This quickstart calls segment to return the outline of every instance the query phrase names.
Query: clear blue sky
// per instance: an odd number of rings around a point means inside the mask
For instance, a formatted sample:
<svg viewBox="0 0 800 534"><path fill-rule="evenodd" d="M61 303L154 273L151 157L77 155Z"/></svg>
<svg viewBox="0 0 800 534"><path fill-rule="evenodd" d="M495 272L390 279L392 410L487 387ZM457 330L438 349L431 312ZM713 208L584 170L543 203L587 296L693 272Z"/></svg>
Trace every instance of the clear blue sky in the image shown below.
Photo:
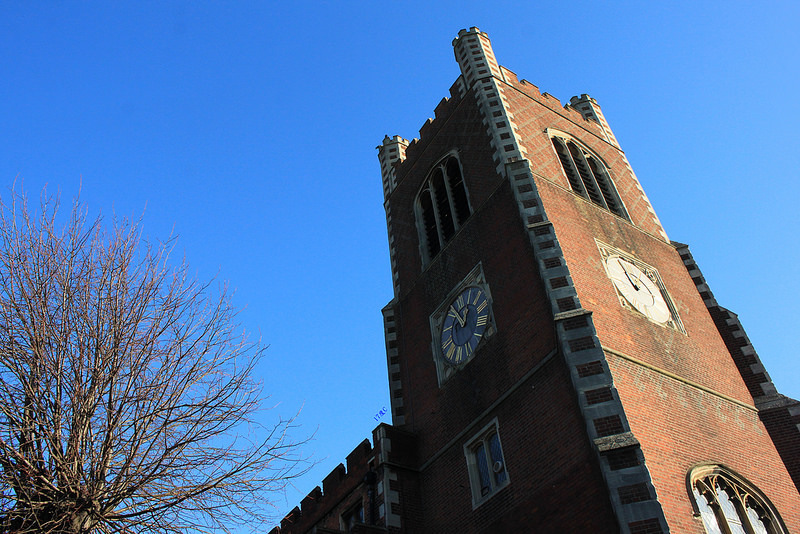
<svg viewBox="0 0 800 534"><path fill-rule="evenodd" d="M35 197L44 184L67 200L79 191L92 213L143 216L145 232L154 240L179 235L179 250L202 279L217 276L234 287L243 325L271 347L260 369L276 415L289 416L302 407L298 437L317 432L305 451L320 462L277 507L276 516L291 510L377 424L372 416L389 403L381 309L392 297L379 167L375 148L386 134L413 138L459 74L450 43L461 27L477 26L490 34L499 62L563 101L583 92L596 97L671 238L689 244L719 302L738 314L780 392L800 399L800 364L796 352L800 315L799 251L800 145L800 2L781 2L446 2L8 2L0 3L0 174L9 188L15 178Z"/></svg>

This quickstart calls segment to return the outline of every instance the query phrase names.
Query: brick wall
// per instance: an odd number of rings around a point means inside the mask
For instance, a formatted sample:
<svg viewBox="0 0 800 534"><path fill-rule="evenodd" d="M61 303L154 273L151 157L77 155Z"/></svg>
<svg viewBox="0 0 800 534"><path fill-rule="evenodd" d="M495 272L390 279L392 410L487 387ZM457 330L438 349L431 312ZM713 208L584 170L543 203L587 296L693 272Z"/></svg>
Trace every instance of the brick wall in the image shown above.
<svg viewBox="0 0 800 534"><path fill-rule="evenodd" d="M634 436L639 440L670 527L677 532L704 532L698 520L693 518L686 487L686 475L691 467L701 462L717 462L736 470L757 485L775 504L791 530L797 529L800 499L753 404L753 399L675 247L664 240L656 220L648 210L649 204L620 152L598 136L593 123L583 124L569 113L553 109L550 98L537 96L536 91L508 92L535 175L538 191L564 254L582 306L590 310L602 346L629 358L609 356L611 371ZM596 239L626 252L657 269L686 329L686 333L651 322L645 316L622 306L612 283L606 275ZM549 127L569 133L604 159L631 218L630 223L571 193L545 131ZM783 412L775 418L781 420L786 432L792 431Z"/></svg>

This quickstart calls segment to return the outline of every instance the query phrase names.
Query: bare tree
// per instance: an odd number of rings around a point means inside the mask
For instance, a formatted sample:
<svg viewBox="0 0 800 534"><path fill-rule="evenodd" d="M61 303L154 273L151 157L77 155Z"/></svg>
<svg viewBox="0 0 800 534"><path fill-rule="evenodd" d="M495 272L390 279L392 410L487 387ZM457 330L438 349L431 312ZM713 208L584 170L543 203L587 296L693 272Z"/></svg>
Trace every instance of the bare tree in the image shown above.
<svg viewBox="0 0 800 534"><path fill-rule="evenodd" d="M262 427L256 421L263 397L252 373L263 349L238 333L234 313L222 289L215 298L209 288L188 276L185 265L169 267L169 245L150 246L143 242L136 224L118 220L106 231L99 220L88 221L83 208L76 202L66 223L57 223L58 202L44 195L37 216L29 212L25 196L12 192L13 201L2 204L0 219L0 528L4 532L107 533L227 531L230 525L268 518L269 491L281 490L298 467L297 446L286 436L292 421L280 421L273 427Z"/></svg>

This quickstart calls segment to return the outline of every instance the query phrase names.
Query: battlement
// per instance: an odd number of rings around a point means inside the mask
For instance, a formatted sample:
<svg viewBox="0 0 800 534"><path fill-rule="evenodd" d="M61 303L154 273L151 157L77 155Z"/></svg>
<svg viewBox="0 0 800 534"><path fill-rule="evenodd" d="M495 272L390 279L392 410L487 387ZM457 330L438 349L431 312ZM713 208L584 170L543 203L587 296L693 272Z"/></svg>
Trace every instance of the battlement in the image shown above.
<svg viewBox="0 0 800 534"><path fill-rule="evenodd" d="M460 84L457 82L451 86L450 91L451 96L441 100L434 110L434 118L428 118L419 130L419 137L412 140L406 150L406 158L415 157L417 152L421 151L436 134L442 125L451 115L460 100Z"/></svg>
<svg viewBox="0 0 800 534"><path fill-rule="evenodd" d="M378 452L378 447L373 448L372 444L369 439L365 439L346 456L346 466L340 462L322 481L322 489L318 486L311 490L307 496L301 500L300 506L292 509L283 519L280 526L272 529L269 534L290 534L307 522L315 521L320 512L324 513L333 508L359 485L365 482L365 478L371 469L371 463Z"/></svg>
<svg viewBox="0 0 800 534"><path fill-rule="evenodd" d="M516 73L498 64L495 58L488 35L474 26L467 30L462 28L453 42L455 56L462 73L450 88L450 97L443 98L434 110L434 118L428 118L419 130L419 137L409 141L399 136L385 138L382 145L378 146L384 187L384 196L386 200L396 186L396 166L401 164L407 159L413 160L428 144L465 96L473 94L480 99L479 83L488 77L496 79L500 87L511 87L597 135L615 146L619 146L596 100L583 93L580 97L575 96L566 104L547 92L542 93L537 86L524 79L519 79Z"/></svg>
<svg viewBox="0 0 800 534"><path fill-rule="evenodd" d="M573 96L570 101L570 106L580 112L587 120L596 121L600 127L606 140L610 143L618 147L619 145L598 104L595 99L586 94L579 96Z"/></svg>
<svg viewBox="0 0 800 534"><path fill-rule="evenodd" d="M592 131L601 137L609 137L613 138L612 144L617 144L608 127L608 133L595 115L601 116L596 100L592 99L593 105L591 113L586 113L570 104L562 104L558 98L546 92L542 93L537 86L524 79L518 80L516 74L504 67L500 67L505 76L505 81L528 96L556 112ZM461 99L459 93L464 84L463 77L459 78L450 89L451 97L442 99L434 110L434 118L428 118L419 130L419 137L409 141L397 136L391 139L398 139L405 143L402 157L398 157L391 161L392 166L401 164L407 159L414 159L417 153L423 151L431 138L435 137L441 124L445 122ZM387 143L388 135L382 146L376 147L384 154ZM387 181L384 177L385 190L389 189L386 185ZM380 163L384 166L384 157ZM572 101L578 98L573 96Z"/></svg>
<svg viewBox="0 0 800 534"><path fill-rule="evenodd" d="M481 32L478 28L473 26L468 29L460 29L456 38L454 38L452 42L453 46L457 46L456 45L460 39L468 35L482 35L488 39L488 34L485 32Z"/></svg>
<svg viewBox="0 0 800 534"><path fill-rule="evenodd" d="M293 534L307 531L313 526L318 525L327 520L336 520L343 511L342 507L349 506L355 495L362 493L366 495L371 487L377 495L384 491L376 486L381 486L380 466L388 461L394 464L415 465L415 450L416 444L414 436L385 423L374 428L372 439L365 439L348 454L344 463L339 464L322 480L322 487L316 486L301 500L300 505L292 509L282 520L280 526L272 529L269 534Z"/></svg>
<svg viewBox="0 0 800 534"><path fill-rule="evenodd" d="M538 87L524 78L520 80L514 72L504 67L501 67L506 82L524 94L562 115L566 113L566 117L574 122L581 124L588 129L593 130L602 137L607 137L604 133L603 124L599 118L602 114L596 100L583 93L581 97L573 96L568 104L562 104L558 98L546 92L542 93ZM591 102L591 109L584 109L586 102ZM605 127L609 127L606 122ZM613 143L616 144L616 138Z"/></svg>

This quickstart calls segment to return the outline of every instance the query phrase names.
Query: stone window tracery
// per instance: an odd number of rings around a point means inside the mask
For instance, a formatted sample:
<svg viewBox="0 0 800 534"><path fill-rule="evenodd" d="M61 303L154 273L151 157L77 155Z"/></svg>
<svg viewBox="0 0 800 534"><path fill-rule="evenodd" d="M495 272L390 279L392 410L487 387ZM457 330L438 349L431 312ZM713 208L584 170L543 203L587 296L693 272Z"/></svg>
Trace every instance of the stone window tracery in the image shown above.
<svg viewBox="0 0 800 534"><path fill-rule="evenodd" d="M783 534L787 532L775 509L768 500L757 488L729 469L715 465L696 468L689 474L690 490L695 508L695 516L700 516L707 534Z"/></svg>
<svg viewBox="0 0 800 534"><path fill-rule="evenodd" d="M569 138L555 135L551 135L551 142L560 162L565 175L573 192L599 206L621 217L628 219L628 216L614 186L607 168L600 158L586 148Z"/></svg>
<svg viewBox="0 0 800 534"><path fill-rule="evenodd" d="M460 228L471 212L460 164L456 156L451 154L436 164L423 185L418 195L416 204L418 224L424 263L433 259Z"/></svg>

